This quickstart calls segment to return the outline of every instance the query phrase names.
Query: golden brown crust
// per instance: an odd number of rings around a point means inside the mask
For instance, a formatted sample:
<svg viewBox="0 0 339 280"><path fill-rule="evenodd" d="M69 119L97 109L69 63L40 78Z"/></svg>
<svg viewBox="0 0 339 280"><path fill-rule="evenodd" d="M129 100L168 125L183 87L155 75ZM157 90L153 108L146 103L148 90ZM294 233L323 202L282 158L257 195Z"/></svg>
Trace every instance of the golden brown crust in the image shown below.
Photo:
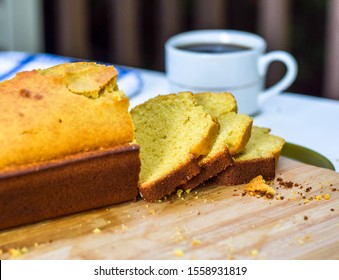
<svg viewBox="0 0 339 280"><path fill-rule="evenodd" d="M251 160L234 162L234 165L230 166L210 180L209 183L219 185L223 185L227 186L230 185L237 185L246 183L250 182L254 178L260 175L266 180L270 180L274 179L275 175L275 157L270 157L268 158L260 158Z"/></svg>
<svg viewBox="0 0 339 280"><path fill-rule="evenodd" d="M113 66L108 67L91 63L73 63L60 65L46 70L36 70L18 73L14 79L0 83L0 140L2 147L0 151L0 170L7 168L13 168L35 162L42 162L80 152L115 146L132 142L134 137L134 130L132 120L128 111L129 103L128 99L122 92L116 91L115 81L117 73Z"/></svg>
<svg viewBox="0 0 339 280"><path fill-rule="evenodd" d="M200 169L197 159L192 157L191 160L180 166L173 172L159 179L148 184L141 184L139 188L140 193L145 200L152 202L154 202L174 192L177 187L185 183L194 176L199 173Z"/></svg>
<svg viewBox="0 0 339 280"><path fill-rule="evenodd" d="M205 181L211 178L227 168L229 166L233 164L233 160L227 149L224 151L219 153L212 159L202 165L201 168L200 173L193 177L193 178L186 182L186 184L179 186L180 189L187 190L193 189Z"/></svg>
<svg viewBox="0 0 339 280"><path fill-rule="evenodd" d="M94 152L90 152L69 156L61 160L55 160L47 163L31 165L27 167L1 173L0 180L0 229L26 224L104 206L135 199L138 193L138 175L140 170L139 145L125 145Z"/></svg>

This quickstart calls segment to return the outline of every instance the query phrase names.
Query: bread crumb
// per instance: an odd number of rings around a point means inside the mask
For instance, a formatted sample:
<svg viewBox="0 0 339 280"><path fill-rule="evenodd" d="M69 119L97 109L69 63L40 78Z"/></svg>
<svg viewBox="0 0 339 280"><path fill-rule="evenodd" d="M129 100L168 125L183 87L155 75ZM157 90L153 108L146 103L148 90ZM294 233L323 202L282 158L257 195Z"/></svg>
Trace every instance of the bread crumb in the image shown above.
<svg viewBox="0 0 339 280"><path fill-rule="evenodd" d="M122 224L121 227L122 230L127 230L129 228L124 224Z"/></svg>
<svg viewBox="0 0 339 280"><path fill-rule="evenodd" d="M323 194L323 196L322 196L325 200L329 200L331 196L329 195L331 194Z"/></svg>
<svg viewBox="0 0 339 280"><path fill-rule="evenodd" d="M191 189L188 189L184 192L189 193L191 192Z"/></svg>
<svg viewBox="0 0 339 280"><path fill-rule="evenodd" d="M181 249L175 249L174 251L174 255L178 257L182 257L184 255L184 251Z"/></svg>
<svg viewBox="0 0 339 280"><path fill-rule="evenodd" d="M101 229L97 228L96 228L91 231L94 233L100 233L101 231Z"/></svg>
<svg viewBox="0 0 339 280"><path fill-rule="evenodd" d="M259 251L256 249L252 249L250 253L252 257L256 257L258 255Z"/></svg>
<svg viewBox="0 0 339 280"><path fill-rule="evenodd" d="M320 195L315 195L314 198L316 201L320 201L322 198L322 196Z"/></svg>
<svg viewBox="0 0 339 280"><path fill-rule="evenodd" d="M197 246L201 245L202 241L198 239L193 238L192 243L191 241L192 246Z"/></svg>
<svg viewBox="0 0 339 280"><path fill-rule="evenodd" d="M274 189L267 184L266 183L261 174L251 180L247 185L245 189L246 194L247 193L251 196L259 196L257 197L265 196L269 198L273 198L275 194L276 193Z"/></svg>
<svg viewBox="0 0 339 280"><path fill-rule="evenodd" d="M284 200L284 196L280 194L277 194L275 197L276 200Z"/></svg>
<svg viewBox="0 0 339 280"><path fill-rule="evenodd" d="M20 249L12 248L11 247L8 251L8 252L11 256L12 257L14 258L17 257L21 255Z"/></svg>
<svg viewBox="0 0 339 280"><path fill-rule="evenodd" d="M183 192L183 190L182 189L178 189L176 193L176 195L180 198Z"/></svg>
<svg viewBox="0 0 339 280"><path fill-rule="evenodd" d="M28 251L27 247L23 247L21 248L12 248L8 249L8 252L12 258L15 258L23 254L29 253L28 252Z"/></svg>
<svg viewBox="0 0 339 280"><path fill-rule="evenodd" d="M311 237L311 235L305 235L305 236L301 238L297 238L296 241L300 244L298 245L303 246L306 242L310 241Z"/></svg>
<svg viewBox="0 0 339 280"><path fill-rule="evenodd" d="M175 229L175 233L173 237L172 237L175 241L179 243L185 240L186 240L185 234L182 231L182 230L177 227Z"/></svg>

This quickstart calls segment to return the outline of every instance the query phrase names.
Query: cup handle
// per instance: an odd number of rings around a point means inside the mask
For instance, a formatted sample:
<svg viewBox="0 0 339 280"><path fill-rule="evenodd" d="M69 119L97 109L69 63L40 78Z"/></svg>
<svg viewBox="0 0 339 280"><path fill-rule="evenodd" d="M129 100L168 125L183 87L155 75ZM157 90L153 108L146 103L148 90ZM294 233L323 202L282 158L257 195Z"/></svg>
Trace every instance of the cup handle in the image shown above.
<svg viewBox="0 0 339 280"><path fill-rule="evenodd" d="M283 78L274 85L260 93L259 98L259 102L260 104L264 102L271 97L277 95L290 86L294 81L296 79L298 67L297 63L294 57L290 54L284 51L272 51L260 57L259 62L259 73L263 78L266 74L268 69L269 64L274 61L279 61L285 64L286 68L286 72Z"/></svg>

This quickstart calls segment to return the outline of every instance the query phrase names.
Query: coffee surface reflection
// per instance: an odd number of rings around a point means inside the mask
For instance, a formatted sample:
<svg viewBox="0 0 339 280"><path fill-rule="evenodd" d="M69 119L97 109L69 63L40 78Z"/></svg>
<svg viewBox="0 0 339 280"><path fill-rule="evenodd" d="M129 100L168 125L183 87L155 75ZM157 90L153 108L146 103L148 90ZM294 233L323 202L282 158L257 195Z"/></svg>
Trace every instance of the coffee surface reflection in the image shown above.
<svg viewBox="0 0 339 280"><path fill-rule="evenodd" d="M193 43L195 44L190 44L180 45L176 46L176 48L181 50L194 52L215 54L226 53L230 53L242 51L250 50L251 48L245 46L233 44L210 43L209 43Z"/></svg>

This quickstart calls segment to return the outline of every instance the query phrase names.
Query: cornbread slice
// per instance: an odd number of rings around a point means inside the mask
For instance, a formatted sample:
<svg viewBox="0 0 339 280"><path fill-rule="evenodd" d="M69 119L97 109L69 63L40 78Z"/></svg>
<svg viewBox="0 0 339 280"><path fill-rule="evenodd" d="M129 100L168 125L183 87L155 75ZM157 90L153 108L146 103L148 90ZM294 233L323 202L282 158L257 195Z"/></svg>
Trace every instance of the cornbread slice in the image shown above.
<svg viewBox="0 0 339 280"><path fill-rule="evenodd" d="M211 115L215 117L219 117L220 115L231 112L237 112L237 104L235 99L233 95L229 92L202 92L194 94L194 96L198 104L203 106L208 112Z"/></svg>
<svg viewBox="0 0 339 280"><path fill-rule="evenodd" d="M131 117L128 111L129 101L123 92L119 91L116 84L117 72L113 66L106 66L94 63L80 62L63 64L44 70L35 70L18 73L13 79L0 83L0 105L1 109L0 120L1 125L0 134L1 147L0 152L0 170L14 168L23 165L34 163L43 162L86 151L93 151L104 148L127 144L134 141L134 128Z"/></svg>
<svg viewBox="0 0 339 280"><path fill-rule="evenodd" d="M275 168L285 141L285 140L280 137L270 134L270 129L253 126L252 130L251 137L244 150L238 154L234 156L234 164L215 176L210 182L214 184L223 185L236 185L250 182L252 179L260 175L266 180L272 180L275 176Z"/></svg>
<svg viewBox="0 0 339 280"><path fill-rule="evenodd" d="M252 124L252 119L246 115L236 113L237 108L235 98L229 93L200 93L195 95L198 102L201 105L214 117L218 120L220 127L219 133L209 154L202 158L199 162L201 169L200 173L195 176L185 184L180 187L184 190L192 189L207 180L211 178L228 167L233 164L232 155L240 152L244 148L250 137Z"/></svg>
<svg viewBox="0 0 339 280"><path fill-rule="evenodd" d="M219 130L219 125L206 111L203 107L197 104L191 92L180 92L182 93L164 95L153 98L140 105L136 106L131 112L135 127L135 133L136 141L140 146L141 167L140 178L140 186L139 190L144 199L151 201L155 201L173 192L180 185L184 183L200 171L198 160L200 156L208 154L213 144Z"/></svg>

